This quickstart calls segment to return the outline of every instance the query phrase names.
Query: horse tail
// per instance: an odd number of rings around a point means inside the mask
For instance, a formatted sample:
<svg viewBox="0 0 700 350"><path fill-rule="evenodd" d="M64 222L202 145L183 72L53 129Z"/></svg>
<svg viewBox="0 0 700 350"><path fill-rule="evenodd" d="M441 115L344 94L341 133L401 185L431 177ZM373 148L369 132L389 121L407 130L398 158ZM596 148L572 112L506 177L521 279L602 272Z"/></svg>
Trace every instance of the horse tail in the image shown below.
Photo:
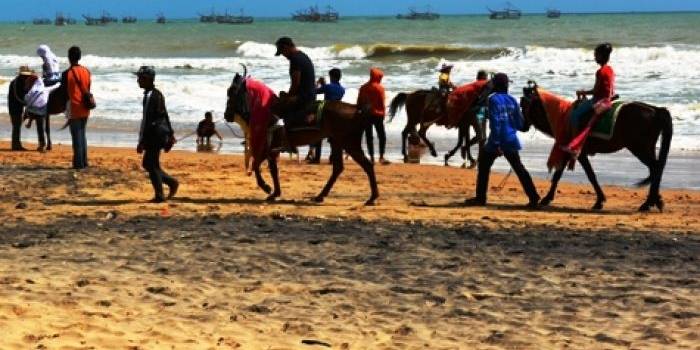
<svg viewBox="0 0 700 350"><path fill-rule="evenodd" d="M664 108L658 108L656 116L661 119L658 121L661 122L661 145L658 158L657 165L657 172L658 172L656 181L660 183L662 174L668 158L673 131L673 126L672 117L668 109Z"/></svg>
<svg viewBox="0 0 700 350"><path fill-rule="evenodd" d="M390 118L389 118L388 122L391 122L400 108L404 107L406 103L408 97L408 93L399 93L399 94L395 96L392 100L390 104L389 114Z"/></svg>

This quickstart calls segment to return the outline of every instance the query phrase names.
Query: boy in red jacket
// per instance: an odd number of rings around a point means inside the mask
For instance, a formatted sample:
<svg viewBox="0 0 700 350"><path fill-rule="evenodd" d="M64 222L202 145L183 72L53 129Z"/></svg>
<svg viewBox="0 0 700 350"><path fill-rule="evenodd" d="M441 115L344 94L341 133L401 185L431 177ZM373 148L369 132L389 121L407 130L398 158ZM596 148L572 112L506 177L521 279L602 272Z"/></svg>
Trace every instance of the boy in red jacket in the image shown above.
<svg viewBox="0 0 700 350"><path fill-rule="evenodd" d="M385 91L381 83L383 76L383 72L379 69L375 67L370 69L370 80L361 87L359 91L357 103L358 107L369 109L370 123L366 129L367 147L371 160L374 164L374 152L373 135L372 126L376 129L379 142L379 147L380 163L384 165L391 163L384 158L386 142L386 136L384 126L385 108Z"/></svg>

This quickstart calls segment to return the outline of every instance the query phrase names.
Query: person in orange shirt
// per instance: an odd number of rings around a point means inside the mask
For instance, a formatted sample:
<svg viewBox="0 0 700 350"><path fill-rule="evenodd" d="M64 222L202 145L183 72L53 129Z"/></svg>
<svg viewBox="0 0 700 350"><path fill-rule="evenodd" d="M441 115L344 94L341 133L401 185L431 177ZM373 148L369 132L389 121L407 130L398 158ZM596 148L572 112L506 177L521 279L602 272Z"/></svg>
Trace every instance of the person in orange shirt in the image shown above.
<svg viewBox="0 0 700 350"><path fill-rule="evenodd" d="M68 119L68 124L72 139L73 157L73 169L84 169L88 167L87 152L86 127L87 120L90 114L90 109L95 107L86 105L85 96L90 93L91 81L91 74L89 70L79 64L82 55L80 47L74 46L68 50L68 56L70 63L70 68L63 72L62 77L62 86L66 88L67 100L66 115Z"/></svg>
<svg viewBox="0 0 700 350"><path fill-rule="evenodd" d="M373 135L372 126L376 129L379 142L379 147L380 163L384 165L391 163L384 158L386 142L386 137L384 125L384 119L386 111L385 102L385 90L381 83L383 76L383 72L378 68L375 67L370 69L370 80L361 87L359 91L357 103L358 107L365 108L369 111L369 124L366 129L367 147L372 161L374 164L374 152Z"/></svg>

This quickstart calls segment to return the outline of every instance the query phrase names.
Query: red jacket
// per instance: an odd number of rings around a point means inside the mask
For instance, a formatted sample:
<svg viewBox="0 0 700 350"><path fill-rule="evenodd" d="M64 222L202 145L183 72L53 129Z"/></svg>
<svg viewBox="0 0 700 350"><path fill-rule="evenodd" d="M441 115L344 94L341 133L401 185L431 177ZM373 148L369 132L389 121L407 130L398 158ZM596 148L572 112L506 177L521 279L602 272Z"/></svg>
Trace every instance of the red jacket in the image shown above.
<svg viewBox="0 0 700 350"><path fill-rule="evenodd" d="M385 92L384 87L380 84L383 77L383 72L377 68L371 68L370 73L370 80L361 87L359 91L357 103L358 106L369 106L371 114L377 117L384 117L386 113L385 98Z"/></svg>

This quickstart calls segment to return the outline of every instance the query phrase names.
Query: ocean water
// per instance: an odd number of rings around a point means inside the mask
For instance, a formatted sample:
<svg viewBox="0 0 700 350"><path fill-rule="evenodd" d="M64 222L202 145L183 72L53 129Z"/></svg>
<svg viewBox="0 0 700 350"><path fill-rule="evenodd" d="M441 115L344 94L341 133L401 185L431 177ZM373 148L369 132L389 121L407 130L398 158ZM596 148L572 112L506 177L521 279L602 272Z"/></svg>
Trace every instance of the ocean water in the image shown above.
<svg viewBox="0 0 700 350"><path fill-rule="evenodd" d="M277 91L288 88L288 65L284 57L274 57L274 41L278 36L290 35L313 60L319 77L334 66L343 70L342 84L347 88L345 101L354 103L359 86L367 80L369 67L383 68L388 100L400 92L432 87L436 83L438 67L443 63L455 64L451 79L457 84L471 82L479 69L508 73L512 81L512 94L520 96L522 88L530 78L551 91L573 98L575 89L592 87L597 66L593 60L592 48L600 42L609 41L614 47L611 63L617 74L617 90L624 100L638 100L669 108L674 118L673 152L700 151L700 34L697 29L700 22L700 13L676 13L671 14L625 14L565 15L558 19L548 19L541 15L526 16L517 21L494 21L482 16L446 16L436 21L408 21L391 18L347 18L335 24L296 23L285 19L260 19L251 25L236 26L199 23L193 20L158 25L154 23L116 24L101 27L75 26L59 27L12 23L0 24L0 89L3 95L18 66L24 64L40 69L40 59L34 54L38 44L49 44L61 58L63 68L67 65L66 52L70 45L81 45L84 56L82 63L93 71L93 90L99 106L91 123L96 128L130 131L136 128L141 117L141 93L132 74L140 65L154 65L158 71L157 85L164 92L172 120L183 130L194 126L207 110L212 110L220 118L225 106L227 86L244 63L252 76L265 82ZM391 139L396 139L406 120L402 111L387 127ZM524 142L542 146L552 144L544 135L534 132L522 137ZM433 127L428 136L437 139L455 139L456 131ZM0 111L7 110L4 96L0 101Z"/></svg>

